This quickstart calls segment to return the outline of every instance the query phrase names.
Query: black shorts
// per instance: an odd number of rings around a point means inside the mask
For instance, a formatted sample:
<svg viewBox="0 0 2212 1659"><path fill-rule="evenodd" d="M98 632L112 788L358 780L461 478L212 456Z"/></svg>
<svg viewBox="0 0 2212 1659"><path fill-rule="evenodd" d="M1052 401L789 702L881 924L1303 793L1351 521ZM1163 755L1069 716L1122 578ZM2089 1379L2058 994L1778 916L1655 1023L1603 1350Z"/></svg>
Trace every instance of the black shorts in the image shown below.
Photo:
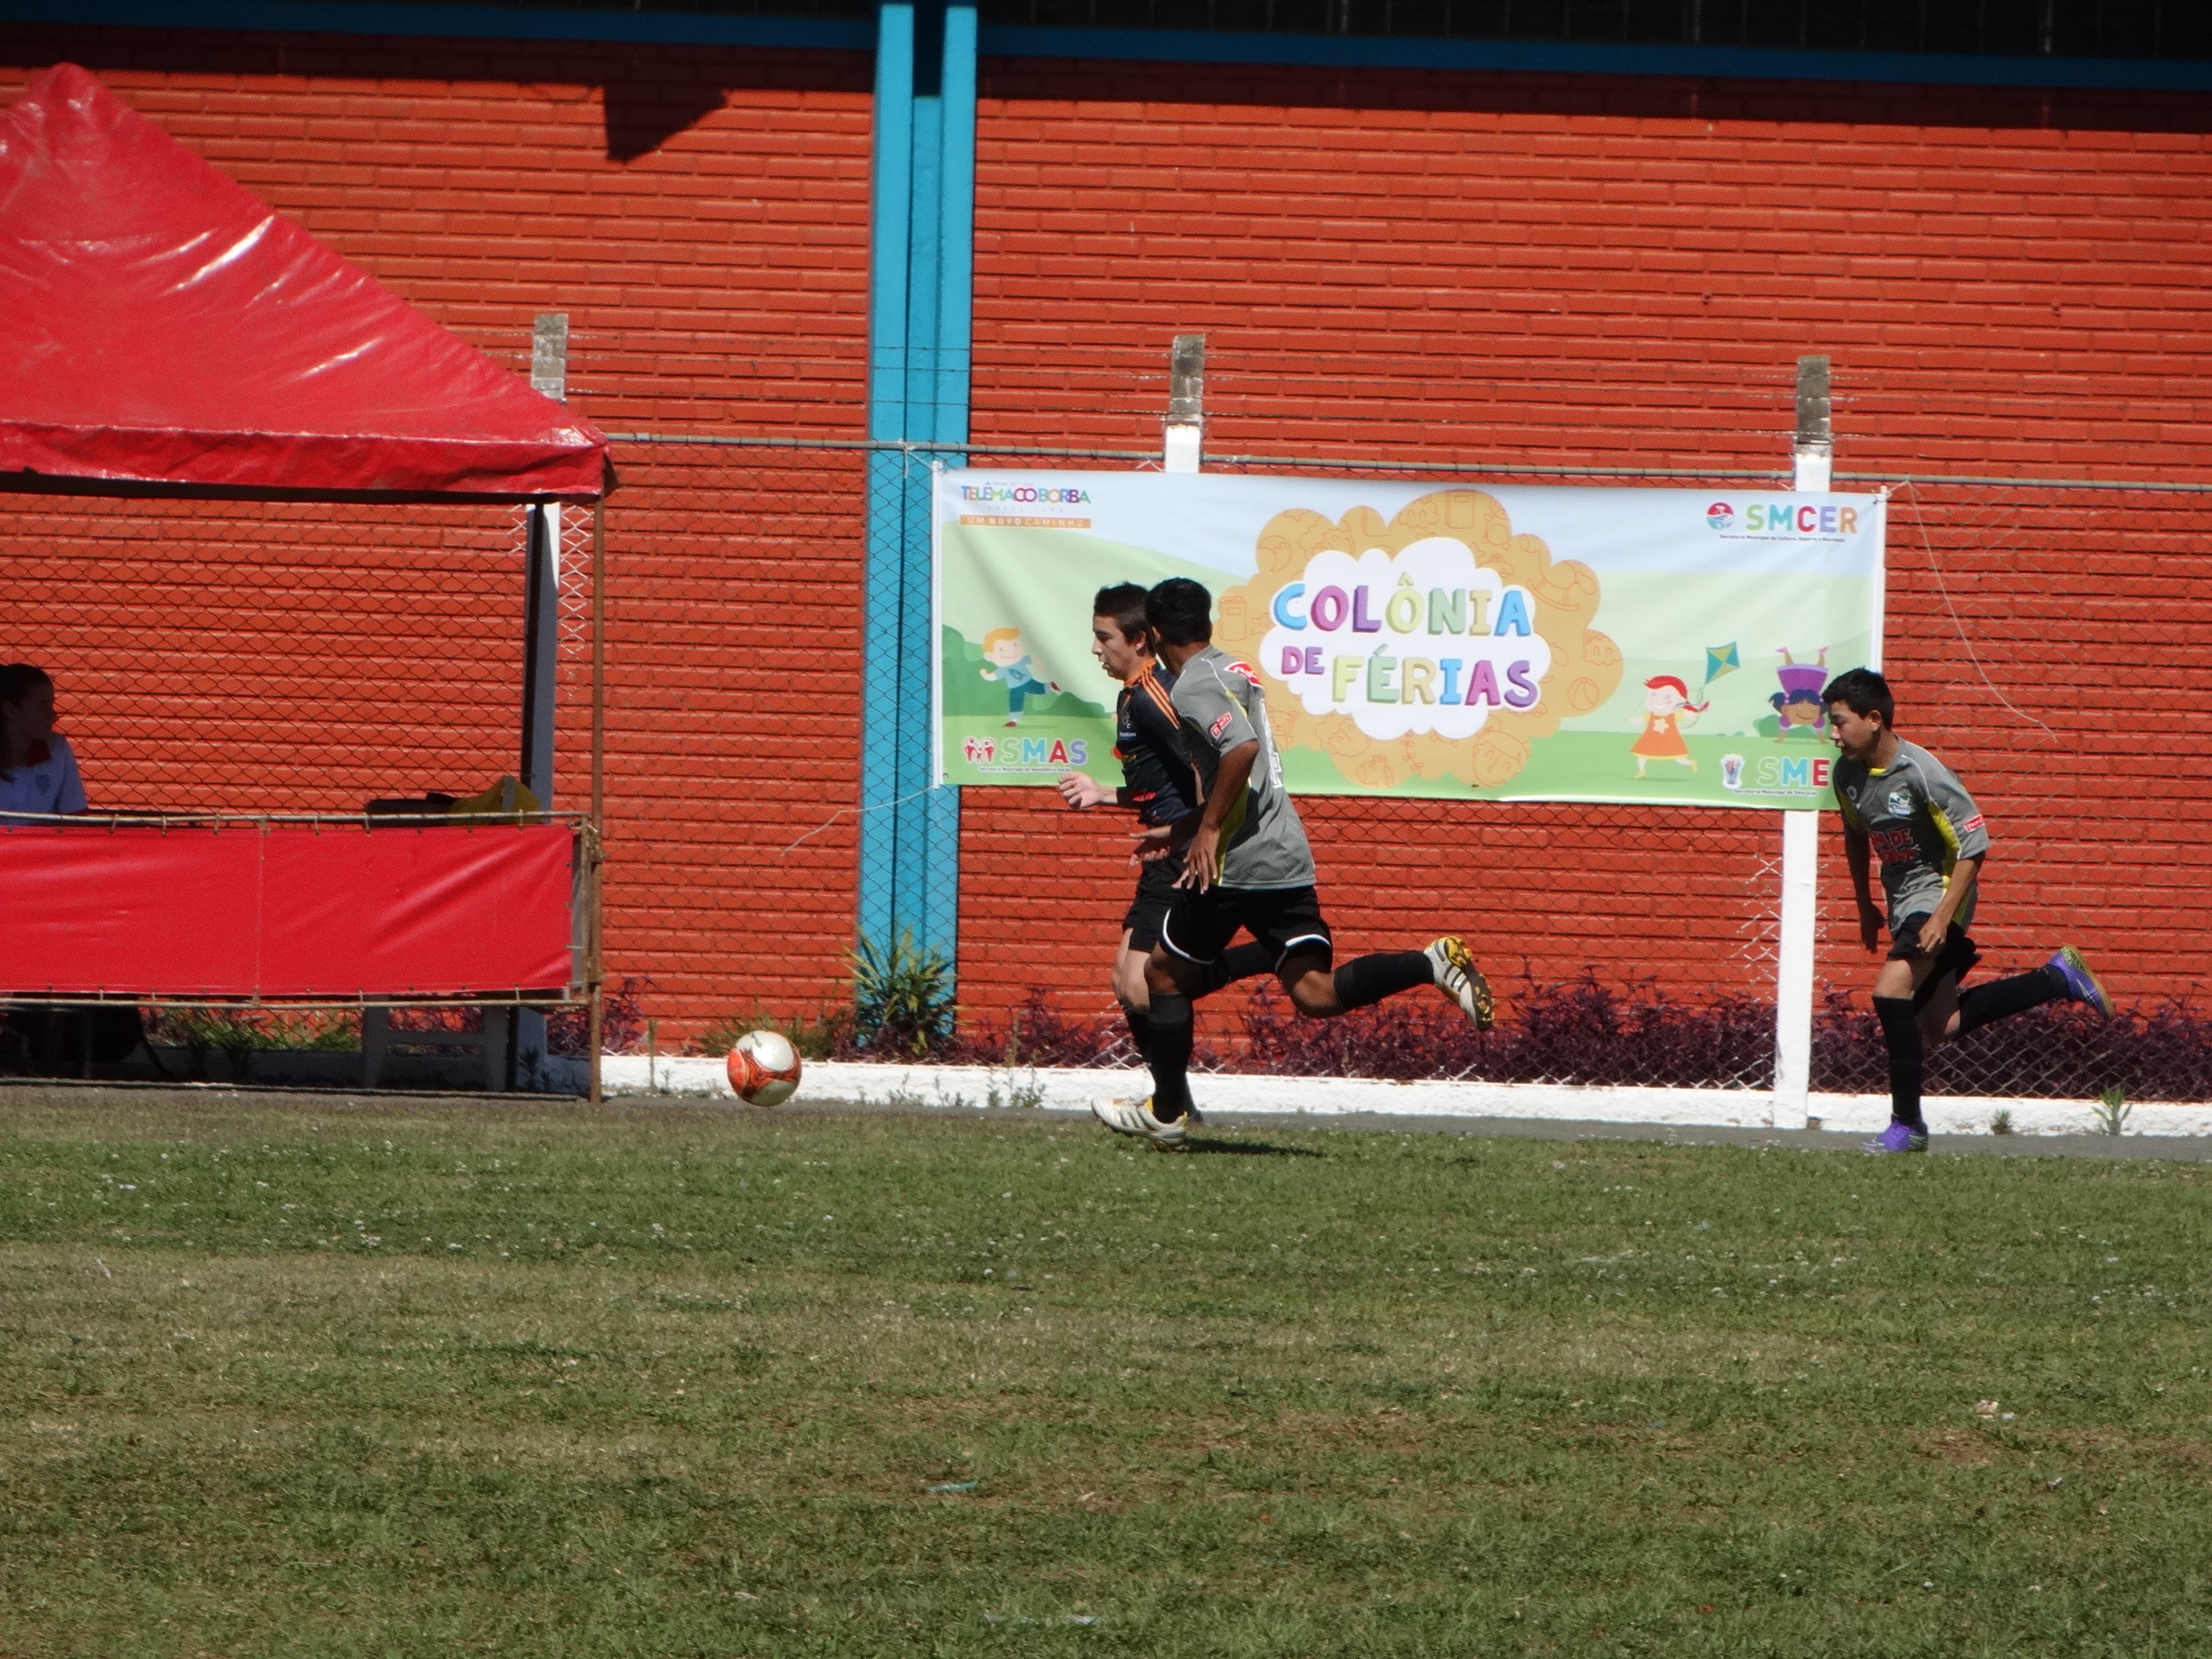
<svg viewBox="0 0 2212 1659"><path fill-rule="evenodd" d="M1182 854L1178 851L1174 856L1142 865L1131 902L1122 921L1129 936L1129 948L1149 952L1159 943L1161 925L1176 896L1175 883L1184 868Z"/></svg>
<svg viewBox="0 0 2212 1659"><path fill-rule="evenodd" d="M1218 958L1240 928L1272 951L1277 967L1293 951L1318 951L1326 960L1332 953L1333 941L1313 886L1291 889L1255 890L1213 887L1202 893L1180 889L1162 927L1160 943L1170 954L1196 963L1209 964Z"/></svg>
<svg viewBox="0 0 2212 1659"><path fill-rule="evenodd" d="M1937 965L1916 990L1913 999L1916 1006L1924 1006L1933 997L1939 984L1947 978L1961 982L1979 962L1978 950L1963 927L1954 922L1948 927L1945 939L1935 953ZM1900 920L1892 929L1892 945L1887 955L1892 961L1917 961L1923 956L1918 944L1929 913L1918 913Z"/></svg>

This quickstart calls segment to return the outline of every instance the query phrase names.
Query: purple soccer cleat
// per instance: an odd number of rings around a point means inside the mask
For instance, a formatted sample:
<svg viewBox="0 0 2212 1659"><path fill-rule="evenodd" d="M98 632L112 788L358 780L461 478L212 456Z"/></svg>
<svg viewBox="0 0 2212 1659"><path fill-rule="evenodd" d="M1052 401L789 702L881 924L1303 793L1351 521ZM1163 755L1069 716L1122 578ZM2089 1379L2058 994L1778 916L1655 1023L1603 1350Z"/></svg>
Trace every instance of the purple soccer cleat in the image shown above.
<svg viewBox="0 0 2212 1659"><path fill-rule="evenodd" d="M1863 1144L1863 1152L1875 1155L1926 1152L1929 1138L1925 1131L1895 1120L1881 1134Z"/></svg>
<svg viewBox="0 0 2212 1659"><path fill-rule="evenodd" d="M2093 1007L2102 1018L2110 1019L2115 1012L2107 994L2075 946L2066 945L2057 953L2046 965L2058 973L2072 999Z"/></svg>

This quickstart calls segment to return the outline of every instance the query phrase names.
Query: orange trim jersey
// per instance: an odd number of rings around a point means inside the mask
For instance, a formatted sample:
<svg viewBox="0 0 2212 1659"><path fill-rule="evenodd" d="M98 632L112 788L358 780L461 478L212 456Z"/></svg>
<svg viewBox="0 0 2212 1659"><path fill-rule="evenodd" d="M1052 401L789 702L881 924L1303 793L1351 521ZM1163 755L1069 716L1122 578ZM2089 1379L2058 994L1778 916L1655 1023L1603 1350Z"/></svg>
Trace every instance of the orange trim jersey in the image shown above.
<svg viewBox="0 0 2212 1659"><path fill-rule="evenodd" d="M1169 688L1174 681L1152 667L1124 686L1117 701L1116 757L1121 763L1129 805L1136 810L1143 823L1155 825L1176 823L1197 810L1201 796L1198 775L1185 751Z"/></svg>

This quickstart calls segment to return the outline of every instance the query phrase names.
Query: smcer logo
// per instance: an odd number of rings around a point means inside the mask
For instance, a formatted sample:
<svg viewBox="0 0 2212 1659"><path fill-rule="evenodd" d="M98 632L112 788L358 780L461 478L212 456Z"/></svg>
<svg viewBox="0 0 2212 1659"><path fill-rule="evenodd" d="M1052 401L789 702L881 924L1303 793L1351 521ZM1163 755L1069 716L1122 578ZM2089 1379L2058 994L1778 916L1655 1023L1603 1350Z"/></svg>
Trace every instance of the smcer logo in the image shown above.
<svg viewBox="0 0 2212 1659"><path fill-rule="evenodd" d="M1731 505L1725 501L1715 501L1706 509L1706 516L1710 526L1717 531L1724 531L1731 528L1735 521L1735 512Z"/></svg>

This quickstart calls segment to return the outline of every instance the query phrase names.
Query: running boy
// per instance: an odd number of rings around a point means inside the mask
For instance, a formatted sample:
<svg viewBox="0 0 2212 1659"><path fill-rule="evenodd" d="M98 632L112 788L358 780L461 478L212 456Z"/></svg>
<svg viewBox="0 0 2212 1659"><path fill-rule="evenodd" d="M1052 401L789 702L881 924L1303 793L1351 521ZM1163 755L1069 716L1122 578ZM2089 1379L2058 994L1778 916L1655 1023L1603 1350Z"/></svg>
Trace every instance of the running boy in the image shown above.
<svg viewBox="0 0 2212 1659"><path fill-rule="evenodd" d="M1211 644L1211 595L1199 582L1175 577L1152 589L1146 611L1161 658L1176 678L1170 696L1186 750L1200 776L1204 797L1199 813L1149 834L1148 858L1182 850L1185 866L1147 966L1152 1097L1093 1106L1108 1127L1170 1151L1181 1147L1193 1103L1187 1079L1194 1036L1191 1001L1240 928L1266 950L1274 971L1301 1015L1334 1018L1419 985L1436 985L1482 1029L1492 1023L1492 994L1462 939L1443 937L1424 950L1363 955L1331 972L1332 939L1315 891L1315 867L1300 819L1285 791L1257 675Z"/></svg>
<svg viewBox="0 0 2212 1659"><path fill-rule="evenodd" d="M1885 917L1870 893L1870 864L1880 859L1891 946L1874 986L1873 1004L1887 1048L1893 1121L1865 1150L1879 1154L1925 1152L1929 1134L1921 1108L1925 1047L2047 1002L2063 999L2083 1002L2110 1018L2111 1001L2078 951L2068 945L2040 969L1961 991L1958 986L1979 959L1968 933L1989 839L1984 817L1957 777L1929 752L1896 737L1893 696L1881 674L1856 668L1833 678L1822 691L1832 735L1842 755L1832 771L1864 947L1877 949Z"/></svg>
<svg viewBox="0 0 2212 1659"><path fill-rule="evenodd" d="M1197 813L1200 792L1197 771L1184 751L1169 691L1173 678L1161 678L1145 613L1146 589L1133 582L1102 587L1094 599L1091 653L1109 675L1123 684L1116 707L1116 747L1126 782L1110 789L1081 771L1064 774L1056 786L1070 805L1079 810L1109 805L1133 810L1147 829L1172 826ZM1139 860L1135 894L1126 913L1111 982L1139 1057L1147 1055L1149 994L1144 972L1183 866L1179 852L1164 859ZM1269 971L1274 958L1263 946L1253 942L1225 951L1198 995L1232 981Z"/></svg>

